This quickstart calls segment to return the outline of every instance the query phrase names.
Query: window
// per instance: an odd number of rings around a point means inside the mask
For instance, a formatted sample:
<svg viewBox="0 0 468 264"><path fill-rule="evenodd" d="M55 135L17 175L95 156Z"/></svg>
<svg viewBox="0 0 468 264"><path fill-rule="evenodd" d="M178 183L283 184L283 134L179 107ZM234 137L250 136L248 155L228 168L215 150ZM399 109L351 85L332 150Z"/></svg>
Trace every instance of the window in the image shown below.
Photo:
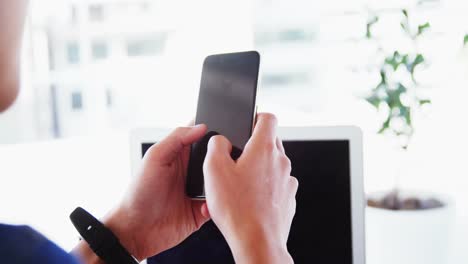
<svg viewBox="0 0 468 264"><path fill-rule="evenodd" d="M296 29L287 29L289 30L285 30L278 33L278 37L279 41L286 42L301 41L306 40L307 36L305 31L304 30Z"/></svg>
<svg viewBox="0 0 468 264"><path fill-rule="evenodd" d="M72 110L77 111L82 110L83 106L83 102L82 93L79 91L75 91L77 92L72 92L71 97L71 106Z"/></svg>
<svg viewBox="0 0 468 264"><path fill-rule="evenodd" d="M69 64L78 64L80 61L80 50L79 46L77 42L72 42L67 44L67 59Z"/></svg>
<svg viewBox="0 0 468 264"><path fill-rule="evenodd" d="M102 21L104 18L104 10L102 5L100 4L92 4L94 5L90 5L88 9L89 13L89 17L90 21Z"/></svg>
<svg viewBox="0 0 468 264"><path fill-rule="evenodd" d="M162 52L164 48L166 37L164 34L150 38L141 40L131 40L127 41L127 55L131 57L135 56L152 55L156 55Z"/></svg>
<svg viewBox="0 0 468 264"><path fill-rule="evenodd" d="M113 106L113 97L112 90L108 88L107 90L106 88L106 94L105 92L106 98L106 105L109 109L110 108Z"/></svg>
<svg viewBox="0 0 468 264"><path fill-rule="evenodd" d="M293 73L265 73L262 77L262 84L267 88L271 86L282 86L286 87L289 85L304 85L308 83L309 81L309 77L307 73L301 72L295 72Z"/></svg>
<svg viewBox="0 0 468 264"><path fill-rule="evenodd" d="M71 10L70 13L71 11L70 17L71 23L72 25L76 25L78 22L78 11L76 6L74 5L71 6Z"/></svg>
<svg viewBox="0 0 468 264"><path fill-rule="evenodd" d="M292 42L306 42L308 43L315 40L317 33L315 29L288 28L290 29L285 29L274 31L263 30L259 29L259 30L255 32L254 40L256 45L262 46L269 45L276 43L278 44Z"/></svg>
<svg viewBox="0 0 468 264"><path fill-rule="evenodd" d="M96 60L105 59L108 57L108 45L104 42L94 42L92 45L92 58Z"/></svg>
<svg viewBox="0 0 468 264"><path fill-rule="evenodd" d="M139 6L140 6L141 11L145 12L149 11L150 7L151 7L149 2L145 1L144 1L142 2L141 2Z"/></svg>

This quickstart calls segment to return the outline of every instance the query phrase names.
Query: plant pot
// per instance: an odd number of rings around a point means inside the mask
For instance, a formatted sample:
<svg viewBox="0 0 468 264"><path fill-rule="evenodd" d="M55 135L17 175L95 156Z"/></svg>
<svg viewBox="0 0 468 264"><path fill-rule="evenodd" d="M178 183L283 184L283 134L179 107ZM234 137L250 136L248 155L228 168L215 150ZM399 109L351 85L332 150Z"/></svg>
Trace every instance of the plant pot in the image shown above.
<svg viewBox="0 0 468 264"><path fill-rule="evenodd" d="M366 240L367 264L443 264L447 262L450 240L450 228L454 219L454 204L449 198L424 192L407 191L405 192L400 192L401 198L410 197L416 197L420 199L425 199L434 198L442 202L443 206L438 208L421 210L393 210L370 207L366 207ZM389 192L380 192L368 196L373 199L379 199Z"/></svg>

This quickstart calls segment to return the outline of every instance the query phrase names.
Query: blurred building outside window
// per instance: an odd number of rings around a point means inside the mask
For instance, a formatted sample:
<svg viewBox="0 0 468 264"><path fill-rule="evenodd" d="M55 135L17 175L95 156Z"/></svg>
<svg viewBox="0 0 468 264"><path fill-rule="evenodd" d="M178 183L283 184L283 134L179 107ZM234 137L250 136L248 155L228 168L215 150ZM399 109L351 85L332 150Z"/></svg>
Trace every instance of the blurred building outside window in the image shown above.
<svg viewBox="0 0 468 264"><path fill-rule="evenodd" d="M95 3L97 4L92 4L88 7L89 11L89 20L92 21L102 21L104 18L104 6L101 4Z"/></svg>
<svg viewBox="0 0 468 264"><path fill-rule="evenodd" d="M140 56L148 56L155 55L159 54L163 52L165 42L165 38L164 35L160 35L162 36L158 36L145 39L141 40L131 40L127 41L127 54L129 57Z"/></svg>
<svg viewBox="0 0 468 264"><path fill-rule="evenodd" d="M78 19L77 8L75 5L71 5L70 10L71 14L70 17L71 23L72 25L76 25L78 23Z"/></svg>
<svg viewBox="0 0 468 264"><path fill-rule="evenodd" d="M80 61L80 48L77 42L69 42L67 46L67 59L69 64L78 64Z"/></svg>
<svg viewBox="0 0 468 264"><path fill-rule="evenodd" d="M369 70L369 62L375 53L364 39L366 21L372 12L381 15L380 28L393 24L405 2L391 4L358 2L340 4L298 0L293 2L282 0L275 1L245 0L237 5L205 0L188 7L192 12L181 12L179 3L168 1L129 0L83 1L65 0L48 6L32 2L26 42L31 47L23 60L26 64L34 62L35 67L28 76L31 91L45 91L43 87L53 85L57 88L58 102L66 100L59 95L69 93L67 87L80 86L90 98L95 98L84 111L96 113L93 118L100 118L109 129L150 125L172 126L193 115L203 57L213 53L255 49L261 53L262 59L258 104L261 110L275 112L285 124L307 123L324 124L345 123L374 128L373 113L362 98L375 83L375 73ZM450 30L445 30L440 1L431 1L420 8L411 10L419 20L430 17L434 29L433 40L420 44L436 58L444 55L435 43L453 35ZM175 107L177 94L186 94L183 107L178 107L178 117L149 116L149 112L159 113L170 107ZM53 119L52 108L47 92L30 92L41 105L40 109L50 109L39 115ZM105 87L112 87L112 102L119 101L119 117L106 115L108 93ZM38 127L36 140L51 138L52 131L42 131L45 127ZM388 31L382 38L390 42L398 40L396 31ZM82 130L64 129L63 137L81 134ZM66 123L84 122L88 119L69 118ZM245 15L244 19L237 18L235 12ZM344 104L353 110L343 112ZM148 98L157 98L155 103ZM68 126L62 122L57 126Z"/></svg>
<svg viewBox="0 0 468 264"><path fill-rule="evenodd" d="M72 110L77 111L81 110L83 107L83 97L81 92L80 91L76 91L71 93L71 106Z"/></svg>
<svg viewBox="0 0 468 264"><path fill-rule="evenodd" d="M93 59L98 60L106 59L108 56L109 51L108 48L107 44L103 41L97 41L92 44L92 55Z"/></svg>
<svg viewBox="0 0 468 264"><path fill-rule="evenodd" d="M193 115L203 57L213 53L255 49L261 53L262 59L258 104L261 110L275 112L285 124L311 123L318 124L356 124L373 130L378 124L372 121L374 113L361 98L376 82L369 62L376 52L365 40L365 24L371 13L380 14L380 32L387 32L380 37L393 45L398 38L398 32L384 29L398 18L400 8L409 5L405 2L385 3L367 2L363 0L336 4L338 0L328 3L301 0L255 1L244 0L236 5L221 1L204 0L186 7L193 12L182 13L178 1L119 0L97 1L53 1L54 5L42 5L32 2L25 45L31 46L24 58L25 65L35 65L30 74L23 75L30 80L28 90L40 105L42 119L48 116L51 121L53 117L49 96L44 87L56 86L59 105L66 99L59 97L70 92L67 87L81 86L89 98L95 98L84 111L96 113L93 118L100 118L109 129L151 125L173 126ZM441 8L440 1L431 1L411 10L417 19L430 18L433 32L421 46L438 61L446 53L436 47L455 33L442 18L447 9ZM160 113L169 107L176 107L178 94L186 94L183 105L177 108L179 115L172 118L157 115L151 116L150 112ZM105 87L112 87L112 102L119 101L120 110L113 112L120 117L106 115L108 93ZM48 139L53 133L41 126L37 128L35 140ZM61 137L79 135L84 131L64 128ZM68 124L58 123L60 127L87 119L66 118ZM429 80L437 77L428 71ZM29 108L20 101L18 107ZM346 105L351 110L343 112ZM39 112L32 111L31 118ZM246 17L240 20L239 13Z"/></svg>
<svg viewBox="0 0 468 264"><path fill-rule="evenodd" d="M113 105L113 97L112 90L108 88L107 90L106 88L106 104L108 108L111 108Z"/></svg>

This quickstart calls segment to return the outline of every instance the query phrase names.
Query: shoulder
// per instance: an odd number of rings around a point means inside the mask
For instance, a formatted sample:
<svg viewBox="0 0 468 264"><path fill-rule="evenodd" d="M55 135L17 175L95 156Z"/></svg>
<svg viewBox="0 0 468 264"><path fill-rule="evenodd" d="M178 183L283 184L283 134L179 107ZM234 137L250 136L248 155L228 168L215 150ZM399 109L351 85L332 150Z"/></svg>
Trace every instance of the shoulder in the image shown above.
<svg viewBox="0 0 468 264"><path fill-rule="evenodd" d="M49 263L53 264L57 263L72 264L77 264L77 260L64 251L55 244L33 229L28 226L16 226L0 224L0 263Z"/></svg>

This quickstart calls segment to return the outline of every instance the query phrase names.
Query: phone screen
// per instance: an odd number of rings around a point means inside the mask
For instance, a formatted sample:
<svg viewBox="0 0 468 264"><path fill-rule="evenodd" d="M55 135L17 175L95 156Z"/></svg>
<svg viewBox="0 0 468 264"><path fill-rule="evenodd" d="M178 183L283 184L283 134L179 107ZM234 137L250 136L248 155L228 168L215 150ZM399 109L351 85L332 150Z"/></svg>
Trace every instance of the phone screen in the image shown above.
<svg viewBox="0 0 468 264"><path fill-rule="evenodd" d="M214 135L220 134L228 138L233 146L233 151L230 155L236 160L240 155L251 135L254 121L256 95L260 58L258 52L254 51L214 55L209 56L204 60L195 124L206 124L208 128L207 134L199 141L192 145L187 177L187 193L190 198L204 198L204 189L203 164L206 154L208 141Z"/></svg>

